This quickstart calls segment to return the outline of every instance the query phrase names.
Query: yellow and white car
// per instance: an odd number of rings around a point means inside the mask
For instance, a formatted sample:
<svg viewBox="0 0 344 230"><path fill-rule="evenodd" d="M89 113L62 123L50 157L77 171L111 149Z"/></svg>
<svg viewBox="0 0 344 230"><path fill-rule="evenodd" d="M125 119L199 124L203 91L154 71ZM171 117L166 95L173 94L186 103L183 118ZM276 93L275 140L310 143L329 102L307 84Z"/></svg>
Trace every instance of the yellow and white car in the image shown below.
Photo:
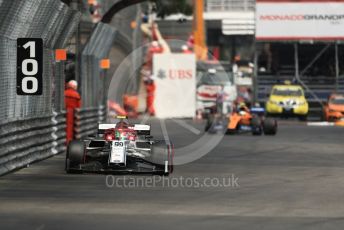
<svg viewBox="0 0 344 230"><path fill-rule="evenodd" d="M275 85L272 89L269 99L266 104L266 112L270 115L294 116L298 116L302 120L306 120L307 118L309 107L308 103L305 97L304 91L302 87L298 85Z"/></svg>

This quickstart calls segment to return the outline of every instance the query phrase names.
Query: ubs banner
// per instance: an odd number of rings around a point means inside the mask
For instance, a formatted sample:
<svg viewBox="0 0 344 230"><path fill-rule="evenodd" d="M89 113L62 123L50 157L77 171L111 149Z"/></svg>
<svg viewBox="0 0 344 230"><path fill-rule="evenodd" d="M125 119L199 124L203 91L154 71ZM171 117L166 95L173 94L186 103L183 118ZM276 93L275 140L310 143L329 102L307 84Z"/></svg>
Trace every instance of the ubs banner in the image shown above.
<svg viewBox="0 0 344 230"><path fill-rule="evenodd" d="M323 1L319 0L313 1L308 0L292 1L281 0L279 1L257 0L256 11L256 39L259 40L344 40L344 0Z"/></svg>
<svg viewBox="0 0 344 230"><path fill-rule="evenodd" d="M161 118L171 118L194 117L196 109L196 64L195 55L191 54L155 54L153 60L153 70L156 87L154 106L155 106L156 117Z"/></svg>

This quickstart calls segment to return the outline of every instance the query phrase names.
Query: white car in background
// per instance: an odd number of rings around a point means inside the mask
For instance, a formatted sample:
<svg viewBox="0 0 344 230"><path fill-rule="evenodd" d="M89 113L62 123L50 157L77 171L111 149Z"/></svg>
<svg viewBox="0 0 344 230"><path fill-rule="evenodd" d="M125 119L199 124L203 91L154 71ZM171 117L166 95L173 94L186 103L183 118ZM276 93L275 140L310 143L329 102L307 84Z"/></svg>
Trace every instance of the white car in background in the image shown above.
<svg viewBox="0 0 344 230"><path fill-rule="evenodd" d="M211 64L207 64L202 66L198 66L197 73L197 91L196 89L197 97L197 111L202 113L203 117L207 117L216 107L216 100L219 92L223 91L224 95L224 99L222 109L222 114L226 115L230 112L234 102L237 97L237 89L233 82L233 73L228 66L217 64L209 65Z"/></svg>

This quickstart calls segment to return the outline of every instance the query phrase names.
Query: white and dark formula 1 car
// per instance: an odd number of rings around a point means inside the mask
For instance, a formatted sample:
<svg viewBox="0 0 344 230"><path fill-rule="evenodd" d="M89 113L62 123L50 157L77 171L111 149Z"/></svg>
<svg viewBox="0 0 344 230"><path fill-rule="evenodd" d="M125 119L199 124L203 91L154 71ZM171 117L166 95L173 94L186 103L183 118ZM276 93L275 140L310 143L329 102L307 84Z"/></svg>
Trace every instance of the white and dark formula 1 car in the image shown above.
<svg viewBox="0 0 344 230"><path fill-rule="evenodd" d="M123 116L117 116L118 122L114 124L99 124L98 133L96 136L90 137L84 140L74 140L68 145L65 164L66 173L98 172L99 173L146 173L163 175L167 175L173 171L173 160L174 150L172 144L167 144L164 139L163 141L154 140L150 133L150 125L130 124L127 118Z"/></svg>

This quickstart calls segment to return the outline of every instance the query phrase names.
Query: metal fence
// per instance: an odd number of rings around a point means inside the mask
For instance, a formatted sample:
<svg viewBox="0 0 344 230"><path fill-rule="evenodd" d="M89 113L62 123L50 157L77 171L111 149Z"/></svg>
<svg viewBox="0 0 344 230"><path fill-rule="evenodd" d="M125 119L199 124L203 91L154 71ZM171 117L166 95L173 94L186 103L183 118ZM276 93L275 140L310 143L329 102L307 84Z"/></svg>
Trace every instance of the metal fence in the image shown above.
<svg viewBox="0 0 344 230"><path fill-rule="evenodd" d="M80 14L58 0L13 0L11 1L0 1L0 76L1 80L0 89L0 119L1 123L0 138L1 147L0 160L0 175L30 163L64 151L65 134L64 130L65 124L64 107L63 102L64 78L63 63L54 63L54 48L64 48L74 32L80 18ZM17 96L16 91L16 39L23 37L42 38L44 47L43 58L43 94L39 96Z"/></svg>
<svg viewBox="0 0 344 230"><path fill-rule="evenodd" d="M133 94L138 94L140 83L139 72L137 67L142 65L143 61L143 49L139 48L142 46L142 37L141 24L142 10L140 5L135 5L121 11L112 19L111 25L117 29L116 37L110 54L112 67L107 74L107 86L111 87L108 93L110 99L122 104L122 98L124 93ZM132 28L131 24L134 20L136 23L136 27ZM116 78L116 80L111 83L111 78ZM114 75L115 71L116 72L121 74ZM112 84L116 81L116 85Z"/></svg>
<svg viewBox="0 0 344 230"><path fill-rule="evenodd" d="M108 93L104 90L105 82L105 70L100 69L100 62L102 58L107 58L116 36L116 30L112 27L106 24L98 23L91 36L82 53L81 62L81 81L82 103L83 108L100 108L106 106L106 93Z"/></svg>
<svg viewBox="0 0 344 230"><path fill-rule="evenodd" d="M98 23L95 28L82 53L81 62L81 91L83 108L99 108L99 114L103 111L106 106L109 86L114 73L118 67L127 56L131 56L129 66L136 66L140 65L143 59L142 57L143 53L140 49L135 50L142 45L142 38L140 25L141 21L141 8L139 4L125 9L116 14L110 24ZM126 72L122 74L124 78L129 78L129 76L137 75L135 79L137 80L132 88L133 93L138 91L139 80L137 71L133 68L126 68ZM117 87L111 89L116 96L116 101L121 102L123 94L119 93L125 84L118 79L118 83ZM106 71L99 69L99 61L103 58L111 58L111 68ZM105 6L110 6L114 2L107 0L102 1ZM136 21L136 28L131 27L132 21Z"/></svg>

